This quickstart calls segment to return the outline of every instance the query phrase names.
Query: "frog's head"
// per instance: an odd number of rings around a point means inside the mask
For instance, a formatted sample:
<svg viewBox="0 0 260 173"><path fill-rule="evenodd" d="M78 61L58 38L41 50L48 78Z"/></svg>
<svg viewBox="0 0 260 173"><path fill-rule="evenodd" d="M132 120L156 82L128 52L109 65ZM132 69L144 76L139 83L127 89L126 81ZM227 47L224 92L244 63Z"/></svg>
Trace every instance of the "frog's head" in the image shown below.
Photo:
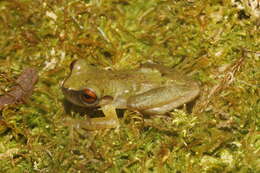
<svg viewBox="0 0 260 173"><path fill-rule="evenodd" d="M80 58L79 60L72 62L70 66L71 72L69 77L63 81L62 88L63 93L66 99L72 103L79 106L86 107L98 107L107 103L111 101L113 99L106 96L104 98L102 95L102 87L97 83L96 74L98 74L98 70L95 66L88 64L85 60L81 59Z"/></svg>

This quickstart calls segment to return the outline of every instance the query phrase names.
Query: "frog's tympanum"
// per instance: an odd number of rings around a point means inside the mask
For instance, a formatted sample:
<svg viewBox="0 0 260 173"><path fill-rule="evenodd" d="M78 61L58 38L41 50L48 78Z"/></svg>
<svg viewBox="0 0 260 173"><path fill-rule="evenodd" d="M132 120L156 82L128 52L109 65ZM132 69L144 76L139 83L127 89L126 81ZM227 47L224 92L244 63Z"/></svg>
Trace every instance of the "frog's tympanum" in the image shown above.
<svg viewBox="0 0 260 173"><path fill-rule="evenodd" d="M197 97L200 91L199 86L196 82L181 74L173 70L163 66L155 64L146 64L135 70L121 70L117 71L99 68L89 64L84 59L80 59L71 64L71 74L63 83L62 90L67 100L76 105L83 107L100 107L106 117L95 118L91 118L89 122L85 124L87 129L112 128L117 127L119 124L115 109L126 109L148 115L160 115L170 111L186 103L191 101Z"/></svg>

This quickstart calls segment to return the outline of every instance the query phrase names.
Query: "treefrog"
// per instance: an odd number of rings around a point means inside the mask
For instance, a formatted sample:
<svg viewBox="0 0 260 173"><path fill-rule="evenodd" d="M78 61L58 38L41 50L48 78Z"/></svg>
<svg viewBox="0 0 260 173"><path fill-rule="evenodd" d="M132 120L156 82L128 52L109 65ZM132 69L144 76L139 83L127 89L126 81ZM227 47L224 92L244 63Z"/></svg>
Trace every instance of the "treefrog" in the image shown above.
<svg viewBox="0 0 260 173"><path fill-rule="evenodd" d="M174 70L157 64L146 64L134 70L114 70L101 68L88 64L86 60L80 59L71 64L71 72L68 78L63 81L62 90L66 99L73 104L83 107L91 107L95 108L100 107L105 116L97 118L91 118L88 122L84 122L85 129L89 129L112 128L117 127L119 123L115 109L126 109L146 115L162 115L194 99L199 95L200 89L197 82Z"/></svg>

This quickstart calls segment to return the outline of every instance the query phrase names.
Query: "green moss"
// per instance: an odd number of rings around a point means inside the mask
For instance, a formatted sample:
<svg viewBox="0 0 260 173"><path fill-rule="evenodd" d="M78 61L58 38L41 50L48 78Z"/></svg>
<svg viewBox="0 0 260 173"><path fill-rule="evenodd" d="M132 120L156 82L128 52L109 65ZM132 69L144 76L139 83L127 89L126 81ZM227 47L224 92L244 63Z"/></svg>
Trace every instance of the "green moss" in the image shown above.
<svg viewBox="0 0 260 173"><path fill-rule="evenodd" d="M1 110L0 145L0 172L140 172L260 172L259 162L260 94L260 69L259 52L260 48L259 17L259 8L251 1L241 3L242 10L238 5L239 1L178 1L156 0L145 1L141 0L84 1L72 0L67 1L57 0L36 1L32 0L16 0L12 1L2 0L0 4L0 81L1 95L13 85L16 78L26 66L36 66L40 77L32 96L25 104L9 106ZM65 119L69 117L82 118L73 111L70 113L65 111L64 98L60 89L60 83L69 73L69 65L73 59L84 58L90 62L102 66L110 66L116 69L133 68L144 62L151 61L180 69L191 74L201 82L202 93L194 106L192 115L189 107L174 111L167 117L146 118L144 123L141 116L127 110L120 120L121 128L96 131L91 132L66 126ZM238 60L243 57L242 63L235 66Z"/></svg>

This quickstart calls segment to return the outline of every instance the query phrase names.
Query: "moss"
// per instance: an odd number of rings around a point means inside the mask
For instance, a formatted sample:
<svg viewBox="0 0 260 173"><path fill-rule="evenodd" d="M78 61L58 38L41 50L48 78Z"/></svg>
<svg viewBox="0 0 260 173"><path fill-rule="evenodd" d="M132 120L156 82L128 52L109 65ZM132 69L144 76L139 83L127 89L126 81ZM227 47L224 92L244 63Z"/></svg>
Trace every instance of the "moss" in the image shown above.
<svg viewBox="0 0 260 173"><path fill-rule="evenodd" d="M256 172L260 170L259 164L260 90L259 52L260 48L259 13L253 1L204 1L178 1L156 0L145 1L113 0L109 1L47 0L43 2L31 0L1 0L0 5L0 93L4 94L11 86L22 70L28 66L35 66L39 72L39 80L32 96L25 104L8 106L1 111L0 170L4 172L139 172ZM135 68L141 63L152 61L185 71L201 82L202 92L191 113L189 104L181 110L175 110L166 117L145 118L145 123L141 116L129 111L124 112L124 117L120 119L121 128L96 131L91 132L66 126L64 122L66 117L84 118L73 111L69 113L65 111L64 98L60 89L60 83L69 73L69 64L77 58L83 58L94 64L105 67L109 66L115 69Z"/></svg>

